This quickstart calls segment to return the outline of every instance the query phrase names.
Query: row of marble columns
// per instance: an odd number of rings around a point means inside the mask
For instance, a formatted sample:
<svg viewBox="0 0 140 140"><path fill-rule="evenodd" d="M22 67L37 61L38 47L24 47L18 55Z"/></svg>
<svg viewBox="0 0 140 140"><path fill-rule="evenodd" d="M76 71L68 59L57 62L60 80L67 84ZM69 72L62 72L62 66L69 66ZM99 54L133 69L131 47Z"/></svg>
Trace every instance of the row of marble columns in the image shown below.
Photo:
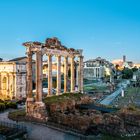
<svg viewBox="0 0 140 140"><path fill-rule="evenodd" d="M42 82L43 78L42 69L42 55L41 51L37 51L39 52L36 52L36 102L41 102L42 100ZM32 101L33 97L32 99L32 53L29 49L28 55L27 70L27 97L28 95L27 101ZM61 93L61 55L58 55L56 56L57 60L57 86L56 95L60 95ZM52 94L52 55L48 55L48 96L51 96ZM83 92L83 58L81 55L79 58L79 65L78 69L79 73L78 78L78 90L79 92ZM64 93L68 92L68 57L64 57ZM75 68L74 56L73 56L69 59L71 59L71 92L75 92Z"/></svg>

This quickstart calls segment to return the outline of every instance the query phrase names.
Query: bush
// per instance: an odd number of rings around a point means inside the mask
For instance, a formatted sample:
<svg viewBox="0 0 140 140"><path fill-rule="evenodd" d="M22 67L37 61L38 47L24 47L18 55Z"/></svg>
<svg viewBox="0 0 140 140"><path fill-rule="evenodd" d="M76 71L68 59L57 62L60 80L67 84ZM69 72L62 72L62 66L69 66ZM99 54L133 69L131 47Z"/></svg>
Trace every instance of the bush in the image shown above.
<svg viewBox="0 0 140 140"><path fill-rule="evenodd" d="M0 103L4 103L4 101L0 99Z"/></svg>
<svg viewBox="0 0 140 140"><path fill-rule="evenodd" d="M9 109L7 108L17 109L17 104L14 102L5 102L6 108Z"/></svg>
<svg viewBox="0 0 140 140"><path fill-rule="evenodd" d="M9 112L8 117L10 119L15 120L13 121L24 120L26 115L26 114L25 110L17 110L19 111L15 111Z"/></svg>
<svg viewBox="0 0 140 140"><path fill-rule="evenodd" d="M25 104L26 102L26 98L22 98L22 100L17 100L16 103L19 104Z"/></svg>
<svg viewBox="0 0 140 140"><path fill-rule="evenodd" d="M129 105L128 108L128 110L132 111L136 111L137 110L136 106L133 105Z"/></svg>
<svg viewBox="0 0 140 140"><path fill-rule="evenodd" d="M4 103L0 103L0 111L4 111L6 107Z"/></svg>
<svg viewBox="0 0 140 140"><path fill-rule="evenodd" d="M131 69L125 68L122 72L122 78L125 79L131 79L133 76L133 71Z"/></svg>

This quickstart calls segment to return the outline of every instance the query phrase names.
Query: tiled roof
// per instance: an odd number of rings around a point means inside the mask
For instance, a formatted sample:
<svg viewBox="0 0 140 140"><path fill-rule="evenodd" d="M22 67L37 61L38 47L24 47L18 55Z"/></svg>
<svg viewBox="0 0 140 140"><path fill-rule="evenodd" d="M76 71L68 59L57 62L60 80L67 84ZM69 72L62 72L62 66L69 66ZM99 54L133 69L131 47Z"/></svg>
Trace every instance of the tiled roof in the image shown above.
<svg viewBox="0 0 140 140"><path fill-rule="evenodd" d="M17 61L28 58L25 56L24 57L20 57L9 60L9 62L13 61Z"/></svg>

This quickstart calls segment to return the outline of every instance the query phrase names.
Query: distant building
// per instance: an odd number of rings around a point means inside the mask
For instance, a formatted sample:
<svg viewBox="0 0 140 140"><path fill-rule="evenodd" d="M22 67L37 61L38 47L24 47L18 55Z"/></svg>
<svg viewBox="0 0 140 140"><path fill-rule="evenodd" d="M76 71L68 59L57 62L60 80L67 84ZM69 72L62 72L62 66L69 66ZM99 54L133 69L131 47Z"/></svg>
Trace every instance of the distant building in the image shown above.
<svg viewBox="0 0 140 140"><path fill-rule="evenodd" d="M124 54L123 58L123 62L126 62L126 56Z"/></svg>
<svg viewBox="0 0 140 140"><path fill-rule="evenodd" d="M45 61L43 63L43 75L45 79L48 75L48 63L49 62ZM52 76L55 77L57 76L57 63L56 62L52 62ZM61 74L64 74L64 62L62 62L61 67ZM68 62L68 72L70 70L70 66L71 66L70 62Z"/></svg>
<svg viewBox="0 0 140 140"><path fill-rule="evenodd" d="M126 57L124 54L123 59L120 59L114 60L111 62L115 65L113 66L117 66L118 70L123 70L125 68L129 68L130 69L134 67L134 65L132 61L128 61L127 62Z"/></svg>
<svg viewBox="0 0 140 140"><path fill-rule="evenodd" d="M124 68L129 68L129 69L133 68L134 65L132 61L126 61L128 62L124 62L122 66Z"/></svg>
<svg viewBox="0 0 140 140"><path fill-rule="evenodd" d="M112 74L113 64L106 60L101 58L102 57L99 57L95 59L91 59L89 60L84 62L84 78L87 79L91 80L94 79L101 79L105 77L106 76L111 76Z"/></svg>
<svg viewBox="0 0 140 140"><path fill-rule="evenodd" d="M43 63L43 75L45 79L48 75L48 63L49 62L45 61ZM57 76L57 63L56 62L52 62L52 76L55 77ZM62 63L61 68L61 73L64 73L64 66ZM70 67L70 65L67 66Z"/></svg>
<svg viewBox="0 0 140 140"><path fill-rule="evenodd" d="M9 62L22 62L26 63L27 59L27 57L20 57L16 58L9 60Z"/></svg>
<svg viewBox="0 0 140 140"><path fill-rule="evenodd" d="M139 63L135 63L137 64L134 64L134 68L135 67L139 69L140 69L140 64Z"/></svg>
<svg viewBox="0 0 140 140"><path fill-rule="evenodd" d="M25 61L21 59L15 59L17 60L12 60L4 62L0 62L0 97L8 98L12 99L13 98L17 98L26 97L26 61Z"/></svg>
<svg viewBox="0 0 140 140"><path fill-rule="evenodd" d="M17 62L22 63L22 62L26 64L27 64L27 57L26 56L24 57L20 57L9 60L9 62ZM35 64L35 60L31 60L33 61L32 64L32 73L33 83L37 82L35 81L36 79L35 74L36 76L35 72L36 74L35 66L36 62Z"/></svg>

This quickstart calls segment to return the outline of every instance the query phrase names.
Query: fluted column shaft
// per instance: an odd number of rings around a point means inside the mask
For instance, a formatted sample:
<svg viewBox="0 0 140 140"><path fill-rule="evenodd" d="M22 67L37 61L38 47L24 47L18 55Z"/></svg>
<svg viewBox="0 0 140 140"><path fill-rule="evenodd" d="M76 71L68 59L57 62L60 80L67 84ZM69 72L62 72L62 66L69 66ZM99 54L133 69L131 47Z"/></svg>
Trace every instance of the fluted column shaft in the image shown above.
<svg viewBox="0 0 140 140"><path fill-rule="evenodd" d="M74 92L75 90L75 77L74 64L74 56L72 56L71 59L71 92Z"/></svg>
<svg viewBox="0 0 140 140"><path fill-rule="evenodd" d="M31 99L32 99L32 53L30 47L29 50L27 53L27 101ZM16 81L15 80L15 82L16 82Z"/></svg>
<svg viewBox="0 0 140 140"><path fill-rule="evenodd" d="M12 76L13 81L12 79L13 90L12 88L13 94L14 97L15 95L15 82L14 73ZM26 86L27 86L27 85L26 84Z"/></svg>
<svg viewBox="0 0 140 140"><path fill-rule="evenodd" d="M9 74L7 74L7 95L9 95L9 80L10 82L9 78Z"/></svg>
<svg viewBox="0 0 140 140"><path fill-rule="evenodd" d="M52 56L50 55L48 55L48 96L52 95Z"/></svg>
<svg viewBox="0 0 140 140"><path fill-rule="evenodd" d="M64 93L68 92L68 57L65 57L64 60Z"/></svg>
<svg viewBox="0 0 140 140"><path fill-rule="evenodd" d="M83 93L83 56L80 56L79 59L79 85L78 86L79 92Z"/></svg>
<svg viewBox="0 0 140 140"><path fill-rule="evenodd" d="M57 91L56 95L59 95L61 92L61 56L57 56Z"/></svg>
<svg viewBox="0 0 140 140"><path fill-rule="evenodd" d="M42 102L42 77L43 79L42 74L42 53L43 52L39 51L37 52L36 53L36 102Z"/></svg>
<svg viewBox="0 0 140 140"><path fill-rule="evenodd" d="M79 79L78 81L79 77L79 73L78 75L79 71L79 68L78 70L79 66L76 62L76 69L75 67L76 71L76 86L78 86L78 85Z"/></svg>
<svg viewBox="0 0 140 140"><path fill-rule="evenodd" d="M1 94L1 83L2 85L1 73L0 75L0 96Z"/></svg>

